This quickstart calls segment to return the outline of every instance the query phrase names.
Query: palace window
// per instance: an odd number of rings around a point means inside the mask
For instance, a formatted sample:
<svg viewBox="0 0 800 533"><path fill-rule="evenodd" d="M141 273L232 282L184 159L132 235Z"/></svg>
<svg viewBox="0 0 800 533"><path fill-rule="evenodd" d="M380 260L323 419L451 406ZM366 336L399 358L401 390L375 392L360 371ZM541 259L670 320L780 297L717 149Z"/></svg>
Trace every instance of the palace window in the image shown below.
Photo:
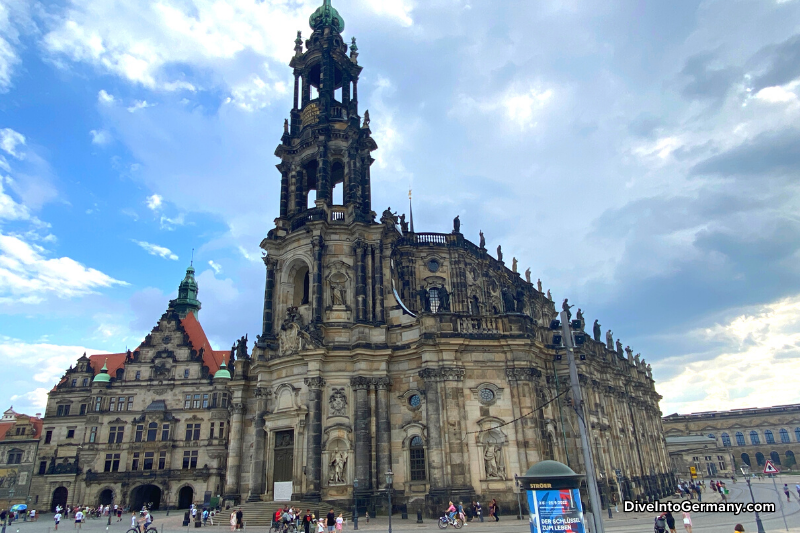
<svg viewBox="0 0 800 533"><path fill-rule="evenodd" d="M726 469L726 465L724 461L721 461L717 464L719 465L719 469L722 471Z"/></svg>
<svg viewBox="0 0 800 533"><path fill-rule="evenodd" d="M183 455L183 469L192 469L197 467L198 451L185 451Z"/></svg>
<svg viewBox="0 0 800 533"><path fill-rule="evenodd" d="M151 470L153 469L154 461L154 452L144 452L143 470Z"/></svg>
<svg viewBox="0 0 800 533"><path fill-rule="evenodd" d="M200 400L201 396L200 394L196 394L193 396L192 407L193 408L198 410L201 406Z"/></svg>
<svg viewBox="0 0 800 533"><path fill-rule="evenodd" d="M119 469L120 458L120 454L106 454L105 459L104 472L117 472Z"/></svg>
<svg viewBox="0 0 800 533"><path fill-rule="evenodd" d="M770 430L766 430L765 433L765 439L767 444L774 444L775 442L774 436L772 431Z"/></svg>
<svg viewBox="0 0 800 533"><path fill-rule="evenodd" d="M190 409L191 407L191 400L192 396L191 394L187 394L186 396L185 394L184 409Z"/></svg>
<svg viewBox="0 0 800 533"><path fill-rule="evenodd" d="M184 378L189 378L190 372L190 371L188 368L184 370Z"/></svg>
<svg viewBox="0 0 800 533"><path fill-rule="evenodd" d="M430 311L435 314L439 309L440 303L439 288L431 288L428 294L429 295Z"/></svg>
<svg viewBox="0 0 800 533"><path fill-rule="evenodd" d="M140 453L138 452L134 452L133 455L132 463L132 467L131 469L136 472L139 468L140 458Z"/></svg>
<svg viewBox="0 0 800 533"><path fill-rule="evenodd" d="M221 395L221 405L219 405L223 408L227 408L228 406L228 393L224 391ZM800 428L797 429L800 431Z"/></svg>
<svg viewBox="0 0 800 533"><path fill-rule="evenodd" d="M150 442L155 441L157 436L158 425L156 422L152 422L148 424L147 439L147 441Z"/></svg>
<svg viewBox="0 0 800 533"><path fill-rule="evenodd" d="M203 394L203 399L202 406L204 409L209 407L209 394Z"/></svg>
<svg viewBox="0 0 800 533"><path fill-rule="evenodd" d="M212 421L210 425L210 429L209 438L212 439L213 439L215 435L215 423L213 422Z"/></svg>
<svg viewBox="0 0 800 533"><path fill-rule="evenodd" d="M87 404L81 404L79 414L81 415L85 415L87 410Z"/></svg>
<svg viewBox="0 0 800 533"><path fill-rule="evenodd" d="M22 460L22 455L23 455L21 451L11 451L10 453L9 451L7 463L10 464L20 464Z"/></svg>
<svg viewBox="0 0 800 533"><path fill-rule="evenodd" d="M134 398L133 396L129 396L128 399L127 411L132 411L133 409L133 404Z"/></svg>
<svg viewBox="0 0 800 533"><path fill-rule="evenodd" d="M160 453L159 451L158 469L161 470L165 469L166 465L166 453L165 451L161 451Z"/></svg>
<svg viewBox="0 0 800 533"><path fill-rule="evenodd" d="M708 437L714 439L716 438L714 434L708 434Z"/></svg>
<svg viewBox="0 0 800 533"><path fill-rule="evenodd" d="M164 441L168 441L170 436L170 426L167 422L162 425L162 431L161 440Z"/></svg>
<svg viewBox="0 0 800 533"><path fill-rule="evenodd" d="M95 412L99 412L101 410L102 404L102 399L101 397L97 397L95 400L95 405L94 410Z"/></svg>
<svg viewBox="0 0 800 533"><path fill-rule="evenodd" d="M135 436L134 441L137 442L142 442L143 438L144 426L141 424L136 426L135 431Z"/></svg>
<svg viewBox="0 0 800 533"><path fill-rule="evenodd" d="M98 428L95 426L90 428L89 440L90 444L96 442L97 430Z"/></svg>
<svg viewBox="0 0 800 533"><path fill-rule="evenodd" d="M116 399L115 397L111 397L109 403L109 411L115 411L116 409Z"/></svg>
<svg viewBox="0 0 800 533"><path fill-rule="evenodd" d="M790 443L790 438L788 432L785 428L781 428L779 433L780 437L781 443Z"/></svg>
<svg viewBox="0 0 800 533"><path fill-rule="evenodd" d="M194 440L200 440L200 436L201 424L199 423L191 424L191 423L186 426L185 440L189 441Z"/></svg>
<svg viewBox="0 0 800 533"><path fill-rule="evenodd" d="M421 481L426 480L426 471L425 452L422 439L419 435L412 438L409 447L409 455L410 473L411 481Z"/></svg>
<svg viewBox="0 0 800 533"><path fill-rule="evenodd" d="M47 466L47 461L40 461L39 466L38 475L44 475L46 474Z"/></svg>
<svg viewBox="0 0 800 533"><path fill-rule="evenodd" d="M731 440L728 434L723 432L721 436L722 440L722 445L725 447L729 447L733 444L731 444Z"/></svg>
<svg viewBox="0 0 800 533"><path fill-rule="evenodd" d="M83 378L82 385L83 387L87 387L88 385L88 378Z"/></svg>
<svg viewBox="0 0 800 533"><path fill-rule="evenodd" d="M135 374L135 380L140 380L141 378L141 371L139 371L137 370Z"/></svg>
<svg viewBox="0 0 800 533"><path fill-rule="evenodd" d="M77 386L77 378L73 379L72 378L71 385L73 388Z"/></svg>
<svg viewBox="0 0 800 533"><path fill-rule="evenodd" d="M750 436L751 444L755 445L759 445L760 443L760 439L758 433L754 430L750 432Z"/></svg>
<svg viewBox="0 0 800 533"><path fill-rule="evenodd" d="M124 426L113 426L109 428L109 434L108 443L122 443L124 434Z"/></svg>
<svg viewBox="0 0 800 533"><path fill-rule="evenodd" d="M68 429L66 438L69 439L74 438L75 434L75 430L74 428L72 429Z"/></svg>
<svg viewBox="0 0 800 533"><path fill-rule="evenodd" d="M53 431L52 430L48 430L46 433L45 438L45 444L47 444L51 443Z"/></svg>
<svg viewBox="0 0 800 533"><path fill-rule="evenodd" d="M124 411L125 409L125 404L126 398L124 397L119 397L118 400L118 410L120 411Z"/></svg>
<svg viewBox="0 0 800 533"><path fill-rule="evenodd" d="M738 432L735 434L737 445L738 446L745 446L745 440L744 436L742 432Z"/></svg>
<svg viewBox="0 0 800 533"><path fill-rule="evenodd" d="M56 416L68 416L70 411L70 405L60 405L58 406L57 407L57 411Z"/></svg>
<svg viewBox="0 0 800 533"><path fill-rule="evenodd" d="M795 430L795 434L797 442L800 442L800 427L797 427Z"/></svg>

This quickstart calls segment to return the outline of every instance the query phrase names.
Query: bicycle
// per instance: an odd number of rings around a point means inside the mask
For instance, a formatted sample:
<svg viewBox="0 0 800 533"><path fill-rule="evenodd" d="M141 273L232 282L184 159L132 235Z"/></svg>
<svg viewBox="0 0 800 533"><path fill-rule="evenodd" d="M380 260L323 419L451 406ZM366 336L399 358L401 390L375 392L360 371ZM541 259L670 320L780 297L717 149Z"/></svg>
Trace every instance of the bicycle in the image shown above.
<svg viewBox="0 0 800 533"><path fill-rule="evenodd" d="M438 524L439 529L447 529L448 525L452 525L456 529L461 529L464 524L462 519L455 515L451 520L446 512L438 521L437 526Z"/></svg>
<svg viewBox="0 0 800 533"><path fill-rule="evenodd" d="M157 529L154 525L154 523L150 523L146 528L143 533L159 533ZM126 531L126 533L142 533L142 531L137 527L135 528L131 528Z"/></svg>
<svg viewBox="0 0 800 533"><path fill-rule="evenodd" d="M292 522L284 524L280 522L273 522L273 523L269 530L269 533L297 533L297 526Z"/></svg>

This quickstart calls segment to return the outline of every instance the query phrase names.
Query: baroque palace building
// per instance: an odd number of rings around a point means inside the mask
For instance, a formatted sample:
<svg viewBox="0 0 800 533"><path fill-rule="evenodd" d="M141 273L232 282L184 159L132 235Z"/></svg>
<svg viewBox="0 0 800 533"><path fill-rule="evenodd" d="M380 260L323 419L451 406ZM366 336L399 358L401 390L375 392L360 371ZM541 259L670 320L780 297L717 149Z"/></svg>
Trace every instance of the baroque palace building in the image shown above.
<svg viewBox="0 0 800 533"><path fill-rule="evenodd" d="M2 506L18 504L33 504L38 502L28 499L30 486L33 477L38 447L42 430L42 420L37 416L29 416L15 412L12 407L4 412L0 421L0 500Z"/></svg>
<svg viewBox="0 0 800 533"><path fill-rule="evenodd" d="M798 470L795 453L800 453L800 403L770 407L701 412L682 415L674 414L662 418L670 458L678 477L689 479L689 467L694 466L699 477L727 477L740 474L739 468L745 464L751 467L751 472L761 472L767 460L771 460L781 471Z"/></svg>
<svg viewBox="0 0 800 533"><path fill-rule="evenodd" d="M304 42L299 32L290 64L295 77L293 105L279 145L280 201L275 226L261 243L266 270L262 331L250 352L243 337L230 353L211 350L198 322L196 292L186 295L185 284L196 290L191 268L170 308L141 346L126 354L82 358L50 395L44 429L52 435L40 446L41 493L53 505L58 489L71 489L71 501L113 500L135 506L160 494L160 505L176 506L218 495L229 503L286 500L323 501L374 510L385 505L386 471L393 471L393 502L438 513L448 501L496 498L507 509L516 506L514 475L545 459L555 459L583 472L576 413L571 405L566 357L555 347L550 322L558 316L550 296L505 263L499 246L496 258L488 254L482 234L477 246L461 234L458 216L450 233L415 233L413 221L386 208L379 219L371 204L371 153L378 148L371 135L369 112L359 114L358 83L361 70L355 38L346 44L343 19L327 0L310 18L311 36ZM586 336L582 317L577 315L579 379L584 389L601 495L654 498L670 492L674 484L663 439L659 399L649 366L608 332L603 342L597 321ZM342 205L332 203L336 187L342 187Z"/></svg>

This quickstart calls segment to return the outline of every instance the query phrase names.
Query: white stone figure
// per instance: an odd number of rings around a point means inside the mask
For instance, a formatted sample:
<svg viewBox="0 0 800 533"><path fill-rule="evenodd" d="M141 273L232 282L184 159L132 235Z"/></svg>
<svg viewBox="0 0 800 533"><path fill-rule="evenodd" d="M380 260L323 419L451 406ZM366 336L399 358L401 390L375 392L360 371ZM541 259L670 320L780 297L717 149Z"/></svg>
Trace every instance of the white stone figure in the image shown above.
<svg viewBox="0 0 800 533"><path fill-rule="evenodd" d="M338 451L333 453L333 459L330 465L331 469L331 473L329 477L329 482L333 484L345 483L344 472L347 460L347 454L343 451Z"/></svg>

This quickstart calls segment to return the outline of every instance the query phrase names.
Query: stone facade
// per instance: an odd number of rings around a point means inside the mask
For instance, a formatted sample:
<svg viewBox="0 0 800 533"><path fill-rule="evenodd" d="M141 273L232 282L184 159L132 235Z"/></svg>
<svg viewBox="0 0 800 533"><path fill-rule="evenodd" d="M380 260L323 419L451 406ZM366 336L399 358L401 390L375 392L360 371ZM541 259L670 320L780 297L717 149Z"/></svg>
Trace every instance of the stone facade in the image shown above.
<svg viewBox="0 0 800 533"><path fill-rule="evenodd" d="M753 472L762 472L766 460L771 460L781 470L798 470L795 454L800 453L800 403L764 408L756 408L705 412L682 415L674 414L662 418L671 461L678 477L689 478L689 466L695 466L698 477L729 477L734 474L739 475L739 469L744 464L750 465ZM686 442L685 437L704 436L711 439L711 444L698 445Z"/></svg>
<svg viewBox="0 0 800 533"><path fill-rule="evenodd" d="M33 506L37 502L28 499L30 486L34 472L37 450L42 429L42 422L40 418L17 413L10 407L0 419L0 500L3 506L26 503Z"/></svg>
<svg viewBox="0 0 800 533"><path fill-rule="evenodd" d="M552 300L502 261L488 254L482 238L478 246L462 236L458 218L451 233L415 233L412 220L386 209L379 220L371 205L370 154L378 148L371 136L369 113L359 114L357 47L353 37L349 50L341 34L345 23L328 0L311 18L313 32L305 44L299 34L290 66L295 70L294 105L276 153L280 178L279 216L261 244L266 268L262 330L251 353L241 348L227 360L232 379L211 379L203 370L221 362L210 348L201 357L199 343L178 331L193 314L179 320L173 316L200 304L192 294L178 299L141 347L124 357L124 371L107 384L75 390L68 385L73 374L95 376L102 361L96 356L80 363L49 396L47 424L63 438L64 427L75 422L53 418L58 402L92 403L121 389L135 398L134 412L123 417L102 407L90 423L82 418L79 433L86 444L86 427L127 426L122 444L96 444L71 478L47 477L47 495L56 483L83 483L76 497L91 502L106 486L133 502L133 489L151 478L131 469L131 451L143 447L131 441L131 427L148 416L150 403L161 401L163 417L181 431L192 420L206 431L217 415L229 421L227 440L208 439L196 469L187 472L173 465L159 485L169 506L178 504L181 484L191 484L195 495L208 490L229 502L271 500L283 494L295 500L323 501L373 510L386 504L386 471L393 471L394 503L439 513L448 500L497 499L505 509L516 508L514 477L542 459L557 459L583 472L576 416L569 396L570 372L549 326L557 314ZM582 318L575 324L579 375L585 398L601 491L606 502L613 490L624 497L654 498L671 491L673 481L661 432L661 415L650 367L608 339L601 343L599 330L585 336ZM227 410L183 410L183 398L190 390L204 394L229 393ZM174 439L165 445L172 466L192 444ZM102 473L106 453L122 453L120 473ZM168 375L162 379L152 374L170 352ZM41 457L66 457L52 444L42 446ZM334 205L334 188L342 187L343 204ZM192 377L179 378L186 367Z"/></svg>

